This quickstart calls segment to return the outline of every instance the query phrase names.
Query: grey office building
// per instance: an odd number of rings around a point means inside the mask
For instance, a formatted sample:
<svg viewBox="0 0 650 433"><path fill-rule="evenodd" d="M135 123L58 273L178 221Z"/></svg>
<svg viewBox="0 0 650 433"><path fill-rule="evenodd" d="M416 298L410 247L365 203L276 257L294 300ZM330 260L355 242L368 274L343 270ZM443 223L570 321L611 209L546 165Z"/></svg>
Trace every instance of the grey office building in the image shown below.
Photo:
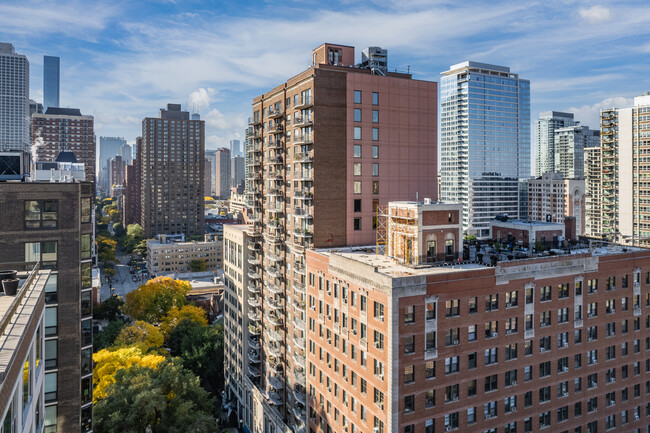
<svg viewBox="0 0 650 433"><path fill-rule="evenodd" d="M52 56L44 56L43 71L43 103L45 111L50 107L60 107L60 58Z"/></svg>
<svg viewBox="0 0 650 433"><path fill-rule="evenodd" d="M8 43L0 43L0 90L0 127L0 151L12 151L16 150L29 152L31 147L30 126L31 121L29 95L29 63L26 56L16 53L13 45Z"/></svg>
<svg viewBox="0 0 650 433"><path fill-rule="evenodd" d="M509 67L467 61L452 66L449 70L442 73L441 84L441 200L447 202L459 202L463 204L463 229L479 238L489 236L489 221L498 213L507 213L511 216L518 216L519 208L518 180L530 176L530 82L511 72ZM484 203L494 203L485 208ZM484 208L478 213L478 207Z"/></svg>
<svg viewBox="0 0 650 433"><path fill-rule="evenodd" d="M555 166L555 131L558 129L578 125L580 122L574 121L574 113L569 113L553 111L541 112L539 118L535 123L536 162L535 175L538 179L545 173L558 171Z"/></svg>

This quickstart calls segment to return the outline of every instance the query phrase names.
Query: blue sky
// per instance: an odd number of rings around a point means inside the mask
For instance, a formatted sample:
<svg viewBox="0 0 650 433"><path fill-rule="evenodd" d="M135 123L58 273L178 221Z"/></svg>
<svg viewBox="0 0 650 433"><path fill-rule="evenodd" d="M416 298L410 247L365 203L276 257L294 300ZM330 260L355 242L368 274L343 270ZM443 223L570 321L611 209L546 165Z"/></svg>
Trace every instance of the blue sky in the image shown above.
<svg viewBox="0 0 650 433"><path fill-rule="evenodd" d="M650 89L649 59L650 49L650 4L647 0L602 2L558 0L427 1L423 0L315 1L152 1L0 0L0 41L13 43L17 51L28 56L31 64L31 98L42 101L42 55L61 56L61 106L78 107L83 113L95 115L97 135L124 136L130 143L140 134L142 117L155 115L168 101L196 107L206 122L206 147L215 148L243 135L253 98L309 66L311 50L324 42L340 43L357 47L357 61L363 48L374 45L388 49L389 68L410 69L416 79L436 80L449 65L469 60L505 65L531 81L531 115L534 120L541 110L574 111L581 122L596 128L599 108L630 105L632 97Z"/></svg>

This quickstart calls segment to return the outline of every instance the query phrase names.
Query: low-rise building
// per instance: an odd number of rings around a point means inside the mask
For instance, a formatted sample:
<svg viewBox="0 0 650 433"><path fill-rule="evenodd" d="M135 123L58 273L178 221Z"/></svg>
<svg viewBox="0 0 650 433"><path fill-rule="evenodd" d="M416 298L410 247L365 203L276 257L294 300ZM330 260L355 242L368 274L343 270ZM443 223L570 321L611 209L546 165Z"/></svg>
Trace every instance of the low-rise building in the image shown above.
<svg viewBox="0 0 650 433"><path fill-rule="evenodd" d="M645 431L650 422L648 377L650 342L650 250L610 244L593 244L550 256L529 252L526 258L503 261L490 266L474 262L418 264L378 254L374 247L343 247L306 251L307 293L305 391L293 391L298 410L304 402L307 412L307 432L368 432L552 432ZM391 214L389 205L386 252L400 235L389 227L403 223ZM418 257L424 234L417 234L417 242L403 243L402 255ZM459 223L432 223L431 232ZM436 210L423 208L422 219ZM265 431L254 424L255 432Z"/></svg>
<svg viewBox="0 0 650 433"><path fill-rule="evenodd" d="M576 234L580 236L585 235L586 229L586 202L585 179L565 179L561 173L556 173L545 173L540 178L528 180L528 219L535 221L541 221L559 223L564 223L565 217L570 216L575 217L576 223Z"/></svg>
<svg viewBox="0 0 650 433"><path fill-rule="evenodd" d="M221 243L217 240L212 238L202 241L179 242L172 239L168 239L167 235L161 234L157 236L157 239L147 240L147 265L149 272L157 275L163 273L188 273L193 271L192 266L192 261L205 261L205 268L201 271L214 271L221 266Z"/></svg>
<svg viewBox="0 0 650 433"><path fill-rule="evenodd" d="M490 228L491 238L500 241L508 243L511 242L515 245L520 245L526 248L534 245L538 242L546 246L552 247L554 242L564 240L565 236L565 225L560 223L524 220L512 220L503 218L493 220L490 224Z"/></svg>

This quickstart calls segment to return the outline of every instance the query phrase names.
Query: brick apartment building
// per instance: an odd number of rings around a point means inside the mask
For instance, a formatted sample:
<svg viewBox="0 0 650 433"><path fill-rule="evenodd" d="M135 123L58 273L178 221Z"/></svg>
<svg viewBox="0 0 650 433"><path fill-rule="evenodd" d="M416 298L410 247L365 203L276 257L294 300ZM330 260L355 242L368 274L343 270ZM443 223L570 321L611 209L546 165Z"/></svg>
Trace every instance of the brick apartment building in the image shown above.
<svg viewBox="0 0 650 433"><path fill-rule="evenodd" d="M36 161L55 161L60 152L65 151L73 152L78 162L85 164L86 176L87 181L95 182L96 158L96 150L94 130L94 117L89 115L82 115L80 109L68 108L49 107L44 114L35 113L32 117L32 141L36 148Z"/></svg>
<svg viewBox="0 0 650 433"><path fill-rule="evenodd" d="M250 302L246 305L248 328L261 330L252 339L249 359L256 360L260 375L247 377L243 387L229 386L226 397L238 400L240 417L250 429L270 428L300 431L306 426L305 350L306 342L305 251L310 248L366 244L374 241L378 207L396 199L415 199L418 194L436 199L437 147L437 83L414 80L410 74L388 71L386 51L375 46L363 51L361 63L355 65L355 50L351 46L324 44L312 51L312 67L254 99L250 124L247 159L252 211L249 219L248 274Z"/></svg>
<svg viewBox="0 0 650 433"><path fill-rule="evenodd" d="M581 433L612 431L647 432L650 426L650 250L613 245L591 246L560 255L505 261L491 267L478 262L425 264L427 238L460 223L447 211L432 205L395 203L387 212L385 251L397 251L393 258L375 253L374 247L350 247L307 251L307 343L308 431L313 432L371 432L428 433L449 431L514 433L543 431ZM419 213L425 219L429 213L438 214L430 227L412 219ZM408 248L391 249L392 239L407 239ZM406 216L392 211L393 207L409 208L413 211ZM461 252L461 242L452 246ZM408 257L420 257L409 264Z"/></svg>

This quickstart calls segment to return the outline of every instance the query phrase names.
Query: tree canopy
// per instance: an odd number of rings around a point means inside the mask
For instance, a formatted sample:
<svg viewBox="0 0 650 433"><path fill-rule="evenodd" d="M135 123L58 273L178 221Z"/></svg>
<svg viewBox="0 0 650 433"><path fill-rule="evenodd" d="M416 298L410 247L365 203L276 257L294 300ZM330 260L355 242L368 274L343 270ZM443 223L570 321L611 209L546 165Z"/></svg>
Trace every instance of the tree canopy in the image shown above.
<svg viewBox="0 0 650 433"><path fill-rule="evenodd" d="M164 317L172 307L181 307L187 304L185 296L191 289L190 283L186 281L176 280L166 277L159 277L149 281L126 295L126 301L125 312L136 320L142 320L151 323L160 323Z"/></svg>
<svg viewBox="0 0 650 433"><path fill-rule="evenodd" d="M112 321L106 326L98 333L93 336L93 348L95 352L105 349L113 345L115 340L121 331L126 325L124 321L120 319Z"/></svg>
<svg viewBox="0 0 650 433"><path fill-rule="evenodd" d="M142 353L147 353L153 351L159 352L163 344L164 340L163 334L159 328L143 321L137 320L133 324L123 327L114 342L114 347L127 347L132 346L140 349Z"/></svg>
<svg viewBox="0 0 650 433"><path fill-rule="evenodd" d="M185 305L179 308L175 306L171 308L163 319L160 326L163 334L167 336L176 325L183 320L189 320L197 323L203 326L207 326L208 322L207 323L206 312L202 308L191 305Z"/></svg>
<svg viewBox="0 0 650 433"><path fill-rule="evenodd" d="M94 410L94 428L99 433L143 433L150 425L152 433L179 433L184 432L213 433L216 423L212 413L213 400L200 385L197 377L175 362L169 361L161 364L156 368L137 366L117 371L115 375L115 383L108 388L105 398L96 403Z"/></svg>
<svg viewBox="0 0 650 433"><path fill-rule="evenodd" d="M106 397L107 393L107 388L116 382L116 373L121 369L126 369L134 365L144 366L152 368L164 361L165 357L161 355L151 354L144 355L138 347L127 347L114 350L104 349L92 355L95 364L93 373L94 397L94 403Z"/></svg>

